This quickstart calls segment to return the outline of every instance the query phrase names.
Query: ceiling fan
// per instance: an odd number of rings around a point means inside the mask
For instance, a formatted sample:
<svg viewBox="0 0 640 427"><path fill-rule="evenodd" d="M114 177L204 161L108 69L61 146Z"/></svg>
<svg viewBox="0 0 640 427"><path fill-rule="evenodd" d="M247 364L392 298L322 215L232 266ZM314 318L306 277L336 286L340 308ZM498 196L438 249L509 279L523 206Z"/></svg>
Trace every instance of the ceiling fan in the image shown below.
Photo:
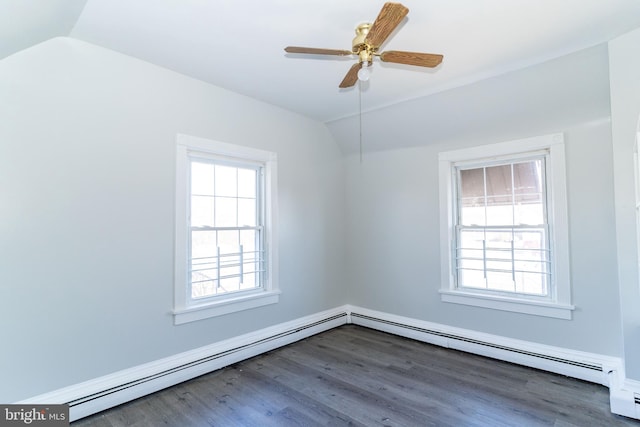
<svg viewBox="0 0 640 427"><path fill-rule="evenodd" d="M340 88L353 87L358 80L368 80L369 70L374 56L380 57L380 61L432 68L438 66L442 61L443 55L438 54L398 51L386 51L378 53L380 47L409 12L408 8L399 3L386 2L373 23L365 23L358 25L355 31L356 35L352 43L352 50L343 50L316 48L289 46L284 49L288 53L300 54L331 55L343 56L350 55L358 55L358 62L351 67L340 84Z"/></svg>

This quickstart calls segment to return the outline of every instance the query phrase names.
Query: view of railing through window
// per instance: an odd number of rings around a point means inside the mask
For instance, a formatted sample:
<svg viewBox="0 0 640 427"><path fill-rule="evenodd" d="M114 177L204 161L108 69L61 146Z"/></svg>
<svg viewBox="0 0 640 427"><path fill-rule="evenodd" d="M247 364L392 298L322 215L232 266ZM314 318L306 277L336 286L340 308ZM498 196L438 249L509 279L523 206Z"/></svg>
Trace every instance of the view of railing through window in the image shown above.
<svg viewBox="0 0 640 427"><path fill-rule="evenodd" d="M262 287L264 267L262 189L261 191L262 171L260 166L244 165L240 166L225 162L197 158L191 160L190 189L190 252L191 263L190 270L191 298L196 299L254 289Z"/></svg>
<svg viewBox="0 0 640 427"><path fill-rule="evenodd" d="M548 296L550 291L550 250L546 203L545 178L545 158L541 157L504 164L479 167L457 167L457 221L455 241L457 287L478 289L534 296Z"/></svg>

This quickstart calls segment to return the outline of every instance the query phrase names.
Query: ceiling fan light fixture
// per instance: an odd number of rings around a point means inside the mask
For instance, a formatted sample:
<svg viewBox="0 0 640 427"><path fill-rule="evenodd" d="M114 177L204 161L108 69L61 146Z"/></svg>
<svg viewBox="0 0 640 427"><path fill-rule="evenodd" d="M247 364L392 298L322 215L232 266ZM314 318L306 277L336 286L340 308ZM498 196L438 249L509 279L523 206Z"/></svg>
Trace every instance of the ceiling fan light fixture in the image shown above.
<svg viewBox="0 0 640 427"><path fill-rule="evenodd" d="M357 74L358 78L358 80L363 81L367 81L369 80L371 71L370 70L371 63L369 62L363 62L361 67Z"/></svg>

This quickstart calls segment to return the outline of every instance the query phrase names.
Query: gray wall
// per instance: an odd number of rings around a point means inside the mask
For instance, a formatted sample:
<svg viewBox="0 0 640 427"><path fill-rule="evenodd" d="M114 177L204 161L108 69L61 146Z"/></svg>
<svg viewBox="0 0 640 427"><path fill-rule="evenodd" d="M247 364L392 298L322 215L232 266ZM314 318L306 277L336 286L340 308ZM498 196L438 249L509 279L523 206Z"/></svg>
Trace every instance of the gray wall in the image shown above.
<svg viewBox="0 0 640 427"><path fill-rule="evenodd" d="M636 201L634 180L633 159L634 146L640 120L640 50L640 30L636 30L610 42L611 98L615 184L615 205L616 209L618 270L620 287L625 364L628 378L640 381L640 284L638 276L638 239L635 206Z"/></svg>
<svg viewBox="0 0 640 427"><path fill-rule="evenodd" d="M349 303L404 316L545 344L615 356L622 356L622 338L620 328L620 307L617 277L613 171L606 46L599 47L518 72L439 94L439 98L451 112L449 122L436 124L436 139L430 131L430 112L435 108L433 99L415 100L411 112L415 119L393 139L371 135L364 142L387 149L365 154L361 165L356 154L347 157L347 189L349 280ZM440 281L438 181L438 152L452 149L564 131L566 139L568 200L572 285L572 301L577 307L570 321L493 310L440 302ZM408 109L405 104L372 114L377 117L384 113L387 127L398 126ZM581 82L572 84L571 91L554 90L572 75ZM592 63L596 70L584 71L584 61ZM460 102L460 114L455 113L454 102ZM403 139L404 133L413 135L410 143ZM396 144L401 147L412 144L416 147L389 149ZM560 109L547 99L563 104ZM371 122L372 118L366 114L363 120ZM475 110L483 120L473 117ZM583 105L588 99L593 105ZM545 93L531 93L531 89Z"/></svg>
<svg viewBox="0 0 640 427"><path fill-rule="evenodd" d="M0 318L3 334L0 355L0 402L16 401L238 335L344 304L343 278L344 184L342 154L324 125L274 107L220 89L128 57L76 40L59 37L0 61ZM280 284L282 294L279 304L174 327L171 312L173 303L175 139L177 132L278 152Z"/></svg>

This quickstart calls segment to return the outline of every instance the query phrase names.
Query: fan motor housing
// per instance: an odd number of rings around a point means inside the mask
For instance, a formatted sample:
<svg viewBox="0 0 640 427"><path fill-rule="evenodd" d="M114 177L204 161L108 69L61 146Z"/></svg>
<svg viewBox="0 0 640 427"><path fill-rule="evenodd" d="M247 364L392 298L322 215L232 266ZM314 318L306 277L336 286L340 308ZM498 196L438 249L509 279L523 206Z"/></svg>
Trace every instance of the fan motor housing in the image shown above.
<svg viewBox="0 0 640 427"><path fill-rule="evenodd" d="M358 25L355 31L356 35L352 42L352 51L357 54L364 48L368 45L365 40L367 35L368 34L372 24L368 23L363 23Z"/></svg>
<svg viewBox="0 0 640 427"><path fill-rule="evenodd" d="M372 56L375 50L366 42L366 38L372 25L371 23L363 23L358 25L355 31L356 35L352 42L352 49L353 53L359 55L359 62L371 62Z"/></svg>

